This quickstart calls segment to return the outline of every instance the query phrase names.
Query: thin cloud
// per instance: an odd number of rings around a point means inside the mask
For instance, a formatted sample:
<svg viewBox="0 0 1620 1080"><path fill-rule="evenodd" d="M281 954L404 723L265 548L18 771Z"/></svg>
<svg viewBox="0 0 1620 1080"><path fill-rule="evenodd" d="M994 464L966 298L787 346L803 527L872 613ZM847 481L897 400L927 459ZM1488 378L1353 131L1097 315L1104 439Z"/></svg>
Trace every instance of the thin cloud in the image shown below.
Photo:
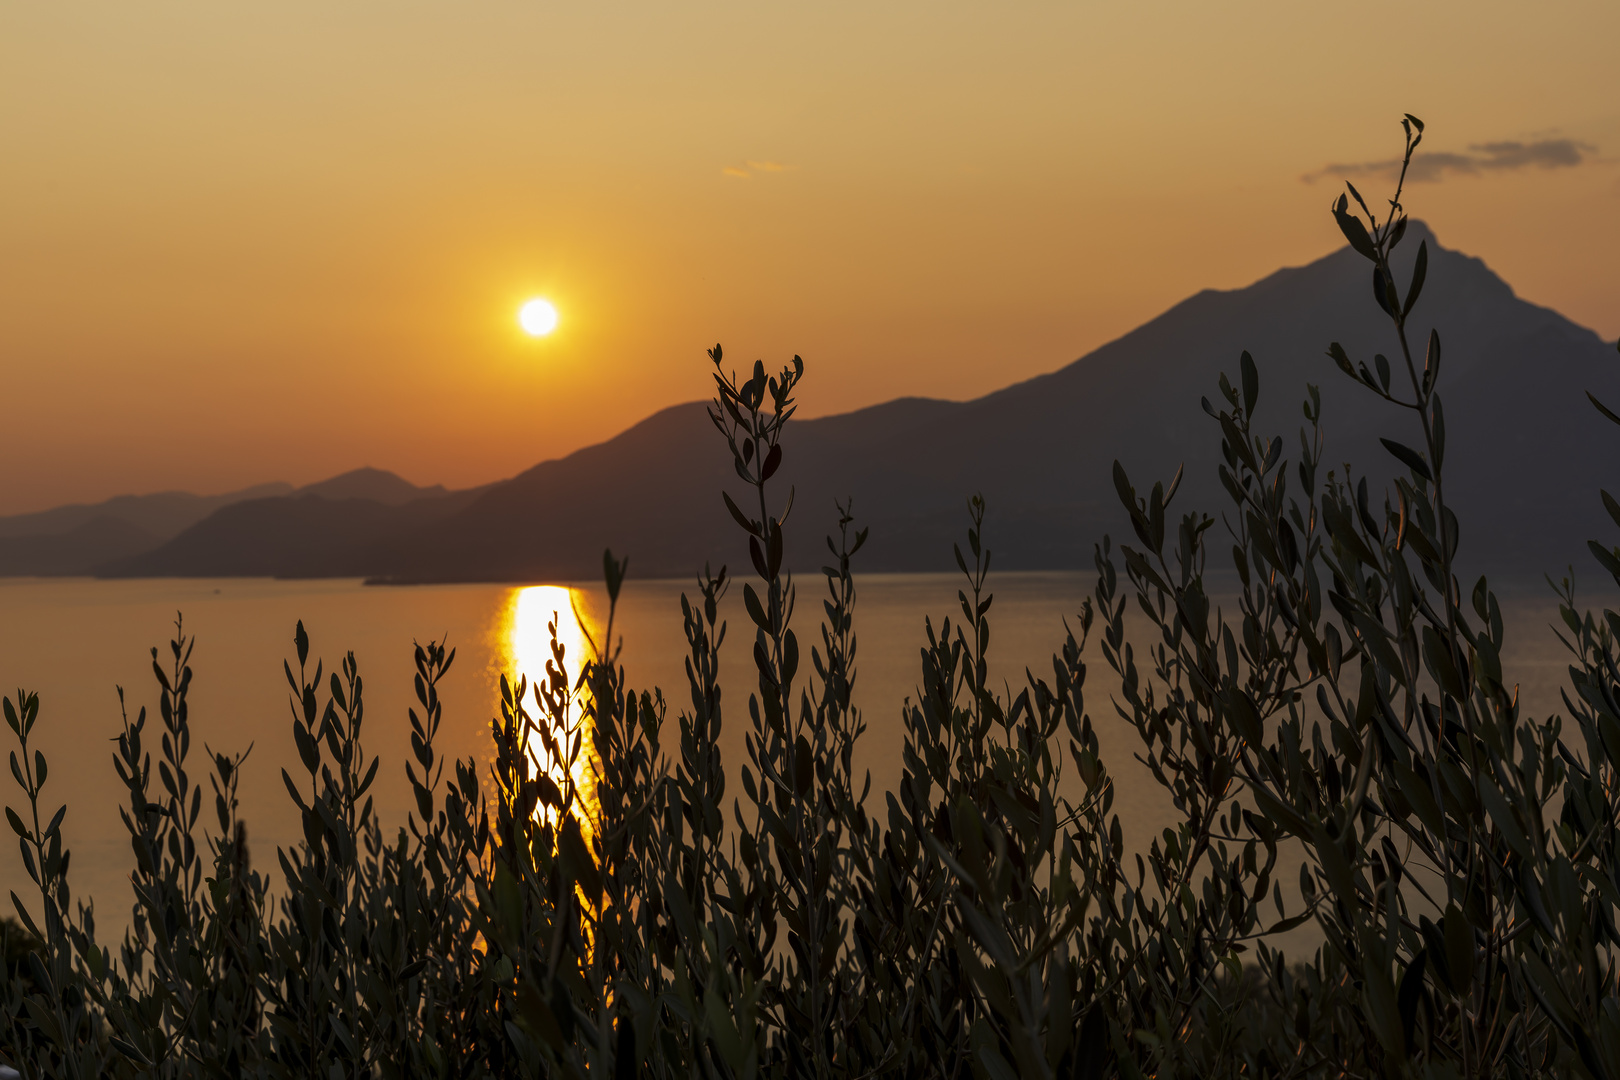
<svg viewBox="0 0 1620 1080"><path fill-rule="evenodd" d="M771 161L765 161L747 160L744 166L726 166L721 171L722 175L743 179L748 179L758 174L780 173L795 170L798 166Z"/></svg>
<svg viewBox="0 0 1620 1080"><path fill-rule="evenodd" d="M1514 171L1534 167L1548 170L1574 167L1594 161L1597 148L1581 141L1565 138L1548 138L1531 141L1504 140L1470 145L1468 153L1442 152L1416 153L1406 176L1413 182L1437 182L1449 175L1480 175L1490 172ZM1301 178L1308 184L1324 178L1351 178L1365 176L1392 178L1399 173L1401 162L1398 158L1366 162L1329 164Z"/></svg>
<svg viewBox="0 0 1620 1080"><path fill-rule="evenodd" d="M1568 139L1548 139L1529 143L1506 141L1480 144L1470 148L1485 156L1484 167L1509 169L1535 165L1545 168L1572 167L1583 163L1588 155L1595 154L1595 146Z"/></svg>

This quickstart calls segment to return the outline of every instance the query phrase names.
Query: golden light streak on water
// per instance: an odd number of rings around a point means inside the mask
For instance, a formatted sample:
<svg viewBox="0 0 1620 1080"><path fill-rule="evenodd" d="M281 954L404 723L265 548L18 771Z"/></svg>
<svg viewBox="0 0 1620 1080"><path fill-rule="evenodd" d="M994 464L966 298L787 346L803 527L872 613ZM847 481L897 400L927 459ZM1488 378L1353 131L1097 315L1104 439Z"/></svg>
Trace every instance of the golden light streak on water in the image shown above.
<svg viewBox="0 0 1620 1080"><path fill-rule="evenodd" d="M599 636L599 629L587 610L585 593L562 586L531 586L512 590L508 597L499 632L500 653L504 671L516 691L518 677L527 677L528 687L524 705L530 716L543 723L547 718L535 697L534 686L547 680L546 662L553 660L551 622L556 621L556 639L564 648L563 663L570 690L577 682L592 649L586 631ZM595 801L589 730L582 730L582 748L573 766L572 778L578 792L576 807L582 811L594 810ZM562 789L565 779L564 764L550 753L540 738L530 737L531 767L547 773ZM570 723L582 724L582 702L576 699L570 710ZM589 838L589 813L580 813L581 823Z"/></svg>

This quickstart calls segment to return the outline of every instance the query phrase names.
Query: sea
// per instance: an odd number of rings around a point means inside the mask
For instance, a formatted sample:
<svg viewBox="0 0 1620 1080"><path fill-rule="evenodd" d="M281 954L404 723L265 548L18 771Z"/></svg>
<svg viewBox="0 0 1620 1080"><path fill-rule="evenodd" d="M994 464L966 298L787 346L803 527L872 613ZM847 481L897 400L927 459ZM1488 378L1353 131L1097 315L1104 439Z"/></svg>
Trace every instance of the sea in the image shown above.
<svg viewBox="0 0 1620 1080"><path fill-rule="evenodd" d="M301 620L310 639L309 669L337 670L351 651L364 684L363 751L381 759L372 795L386 835L396 835L414 804L405 771L410 745L415 645L445 640L456 658L441 688L445 715L436 746L442 757L475 759L486 778L493 758L490 723L500 712L500 678L543 673L554 620L571 670L605 631L608 597L600 584L368 586L359 581L0 579L0 693L38 693L40 714L29 744L49 761L41 815L69 807L61 829L71 856L69 880L76 901L93 901L99 941L116 943L129 923L131 848L119 811L129 797L114 768L115 741L124 723L147 707L148 746L156 753L158 687L152 663L172 666L171 640L180 632L192 641L188 773L205 791L200 826L214 828L213 792L208 783L213 753L245 754L238 795L255 868L279 877L275 849L295 843L302 831L281 774L304 777L292 737L292 702L283 663L297 669L294 629ZM904 707L917 698L926 621L960 623L960 574L875 574L857 577L855 702L867 727L854 755L857 773L871 776L868 810L886 818L885 797L900 778ZM1003 573L992 577L990 673L1010 697L1027 685L1028 673L1051 681L1052 661L1095 583L1092 573ZM678 753L677 714L690 703L680 597L699 595L692 580L627 581L612 621L629 687L662 691L667 703L665 752ZM1143 750L1134 727L1114 710L1117 682L1095 639L1087 649L1086 703L1116 785L1115 804L1130 848L1143 851L1177 814L1135 756ZM1550 588L1505 597L1507 682L1518 684L1525 716L1558 714L1570 656L1554 631L1563 627ZM752 632L738 585L721 606L730 631L721 652L727 799L740 798L748 692L753 689ZM794 624L806 654L818 640L825 579L801 576ZM38 906L15 844L0 844L0 886ZM28 816L20 791L6 775L3 803ZM0 727L0 740L17 749L13 733Z"/></svg>

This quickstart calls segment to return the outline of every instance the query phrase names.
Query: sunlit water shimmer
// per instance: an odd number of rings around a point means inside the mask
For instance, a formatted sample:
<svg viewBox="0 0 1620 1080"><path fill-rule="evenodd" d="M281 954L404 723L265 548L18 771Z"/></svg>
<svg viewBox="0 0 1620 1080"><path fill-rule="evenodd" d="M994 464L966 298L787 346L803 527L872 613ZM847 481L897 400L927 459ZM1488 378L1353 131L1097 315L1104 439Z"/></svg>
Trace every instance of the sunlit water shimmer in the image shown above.
<svg viewBox="0 0 1620 1080"><path fill-rule="evenodd" d="M585 663L603 643L604 628L588 614L589 597L584 591L550 584L511 589L495 638L495 652L513 695L521 696L527 715L539 724L549 721L537 687L548 678L548 665L557 670L556 646L561 646L561 669L571 703L564 720L578 747L571 751L569 738L559 740L555 753L536 732L526 741L532 769L548 775L565 791L565 774L570 774L587 821L596 804L593 795L595 773L589 730L582 723L581 711L572 694ZM572 769L565 768L565 761L572 755Z"/></svg>
<svg viewBox="0 0 1620 1080"><path fill-rule="evenodd" d="M166 647L177 610L195 637L191 772L206 789L210 748L231 753L253 748L242 775L241 794L255 867L276 873L275 846L298 838L298 820L278 774L302 775L293 743L283 659L293 656L293 625L302 618L312 640L312 654L333 669L347 649L355 652L366 689L365 749L383 759L374 790L381 819L390 832L402 826L412 802L403 767L409 746L413 642L448 637L458 656L441 689L446 713L437 748L445 755L476 758L485 776L492 757L489 723L499 712L499 675L543 676L550 649L547 623L556 616L571 680L587 652L585 630L599 636L607 600L601 587L470 585L370 589L352 581L177 580L115 581L0 579L0 687L38 690L42 712L35 741L51 760L46 813L68 802L64 833L73 853L71 880L77 896L95 895L102 938L118 935L128 920L130 847L117 810L125 795L112 766L113 742L120 725L115 685L124 686L132 707L156 705L149 647ZM924 619L955 614L956 575L871 575L858 578L856 703L870 726L856 753L856 768L872 772L874 812L900 774L900 704L915 693ZM1025 667L1043 676L1094 579L1082 573L1009 573L994 577L992 675L1019 685ZM679 597L688 582L627 582L615 624L631 688L661 686L671 706L666 750L675 750L674 715L688 699ZM1131 757L1140 745L1109 704L1111 673L1092 646L1087 697L1107 761L1119 782L1116 803L1133 846L1143 846L1171 817L1167 800ZM1510 639L1504 662L1531 716L1556 711L1567 659L1547 624L1557 621L1556 606L1545 593L1507 599ZM724 609L731 628L722 655L728 797L736 796L753 674L750 625L734 590ZM814 642L822 581L819 575L800 580L800 641ZM0 846L0 889L31 892L14 845ZM8 780L5 802L17 805Z"/></svg>

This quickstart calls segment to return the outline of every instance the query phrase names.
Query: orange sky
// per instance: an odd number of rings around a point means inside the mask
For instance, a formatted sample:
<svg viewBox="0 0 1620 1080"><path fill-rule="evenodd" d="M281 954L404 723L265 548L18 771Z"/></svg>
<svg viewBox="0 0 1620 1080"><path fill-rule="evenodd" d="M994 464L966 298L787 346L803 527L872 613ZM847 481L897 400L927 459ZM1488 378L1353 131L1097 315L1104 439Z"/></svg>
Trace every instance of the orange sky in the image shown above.
<svg viewBox="0 0 1620 1080"><path fill-rule="evenodd" d="M4 4L0 28L0 514L169 487L214 492L274 478L303 483L369 463L422 483L479 484L608 436L663 405L707 396L704 348L719 339L738 362L806 356L805 415L842 411L907 393L966 398L1062 365L1203 287L1233 287L1328 252L1338 241L1326 208L1339 182L1302 179L1328 165L1378 161L1397 152L1402 111L1429 122L1428 147L1460 157L1407 200L1447 244L1481 256L1523 294L1611 337L1620 334L1620 3L1062 3L579 4L379 2ZM514 321L519 302L545 294L564 320L551 339L526 340ZM1574 153L1575 166L1516 165L1504 141Z"/></svg>

